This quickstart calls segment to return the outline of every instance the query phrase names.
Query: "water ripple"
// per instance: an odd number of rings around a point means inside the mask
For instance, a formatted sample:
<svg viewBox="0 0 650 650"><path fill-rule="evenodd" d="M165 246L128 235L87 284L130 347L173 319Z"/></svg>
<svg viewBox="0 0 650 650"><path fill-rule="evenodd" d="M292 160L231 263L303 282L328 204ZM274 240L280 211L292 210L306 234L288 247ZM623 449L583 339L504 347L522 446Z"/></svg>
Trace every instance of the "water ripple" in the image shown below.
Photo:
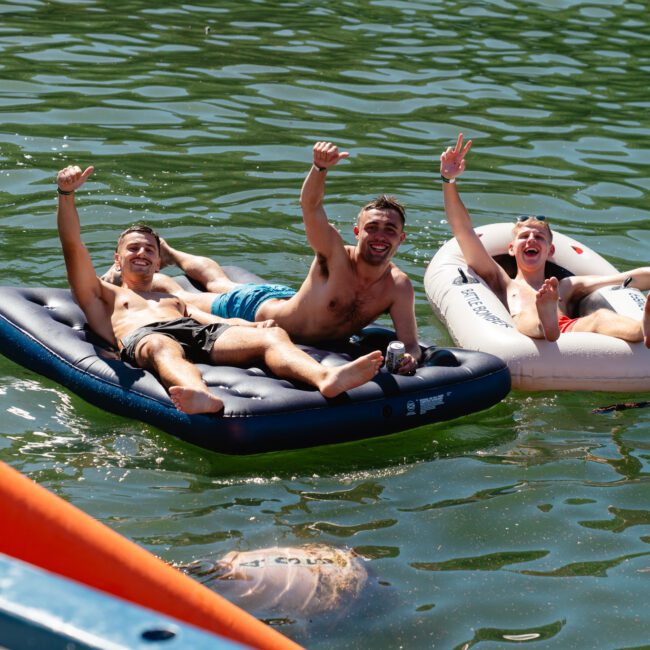
<svg viewBox="0 0 650 650"><path fill-rule="evenodd" d="M350 150L351 159L329 174L325 207L349 244L358 207L380 192L394 193L407 203L407 239L396 260L414 281L420 338L446 344L451 340L429 308L422 286L423 267L451 232L444 216L436 160L461 130L474 141L462 182L463 199L478 225L524 213L547 214L556 228L596 249L622 270L647 264L650 247L648 91L645 83L650 67L646 6L636 2L520 1L334 0L328 4L289 0L166 5L124 0L118 10L106 0L72 4L34 0L0 3L0 68L3 78L0 118L0 273L2 284L67 286L55 224L54 173L68 163L95 164L96 174L78 198L84 239L99 270L111 264L116 234L128 223L145 217L175 245L296 287L313 257L304 235L298 197L315 140L330 139ZM429 647L464 648L528 643L553 647L642 647L650 635L645 608L649 512L647 503L650 413L640 409L603 416L592 413L596 406L617 401L608 395L514 394L488 412L395 436L337 447L232 459L205 452L139 423L101 412L30 372L0 359L0 396L4 412L0 456L18 469L165 559L179 563L239 550L315 541L330 544L353 541L383 587L367 599L390 613L376 617L345 612L323 633L301 630L303 645L314 648ZM281 629L297 637L296 625Z"/></svg>

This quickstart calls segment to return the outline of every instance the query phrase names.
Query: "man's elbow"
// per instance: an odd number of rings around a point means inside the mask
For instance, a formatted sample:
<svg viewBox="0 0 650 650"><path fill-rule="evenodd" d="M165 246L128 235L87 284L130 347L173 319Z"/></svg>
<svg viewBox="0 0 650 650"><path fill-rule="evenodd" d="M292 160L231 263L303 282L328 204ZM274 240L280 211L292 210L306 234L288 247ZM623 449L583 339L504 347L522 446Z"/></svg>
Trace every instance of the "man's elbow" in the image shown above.
<svg viewBox="0 0 650 650"><path fill-rule="evenodd" d="M304 218L308 218L316 212L318 208L322 205L322 201L318 198L301 195L300 200L300 204Z"/></svg>

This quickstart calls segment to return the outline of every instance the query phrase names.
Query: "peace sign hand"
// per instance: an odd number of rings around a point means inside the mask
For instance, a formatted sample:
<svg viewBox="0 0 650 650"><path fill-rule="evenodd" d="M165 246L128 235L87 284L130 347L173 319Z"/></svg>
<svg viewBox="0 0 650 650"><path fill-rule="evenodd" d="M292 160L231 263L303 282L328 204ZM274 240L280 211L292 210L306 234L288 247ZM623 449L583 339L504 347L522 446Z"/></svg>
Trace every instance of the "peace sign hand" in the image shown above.
<svg viewBox="0 0 650 650"><path fill-rule="evenodd" d="M469 139L463 148L463 134L460 132L455 148L449 147L441 154L440 159L441 163L440 172L443 177L452 180L461 174L465 169L465 162L464 158L471 147L472 141Z"/></svg>

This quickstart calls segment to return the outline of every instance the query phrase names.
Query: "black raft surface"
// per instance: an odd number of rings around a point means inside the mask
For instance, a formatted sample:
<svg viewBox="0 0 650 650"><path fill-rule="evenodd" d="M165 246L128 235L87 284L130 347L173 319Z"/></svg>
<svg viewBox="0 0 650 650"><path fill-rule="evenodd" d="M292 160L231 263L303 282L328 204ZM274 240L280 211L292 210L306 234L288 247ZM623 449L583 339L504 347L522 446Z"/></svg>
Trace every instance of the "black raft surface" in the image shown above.
<svg viewBox="0 0 650 650"><path fill-rule="evenodd" d="M210 390L224 401L223 414L189 415L177 411L156 376L119 360L106 344L89 330L83 313L67 289L5 287L0 287L0 352L18 364L56 381L92 404L110 412L143 421L198 446L223 453L247 454L335 443L388 434L454 418L488 408L505 397L510 389L510 374L505 364L497 357L484 353L453 348L424 348L424 362L413 377L392 375L384 369L371 381L332 399L325 398L314 388L274 377L265 368L198 365ZM338 365L374 349L384 349L395 338L394 331L371 325L345 344L335 348L299 346L325 365Z"/></svg>

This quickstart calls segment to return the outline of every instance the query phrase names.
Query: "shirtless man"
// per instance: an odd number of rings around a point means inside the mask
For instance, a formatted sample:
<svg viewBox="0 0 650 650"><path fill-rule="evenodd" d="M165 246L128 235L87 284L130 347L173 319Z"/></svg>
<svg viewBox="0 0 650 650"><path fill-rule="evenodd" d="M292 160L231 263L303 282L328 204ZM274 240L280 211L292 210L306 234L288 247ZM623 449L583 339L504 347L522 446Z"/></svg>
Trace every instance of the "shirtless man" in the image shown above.
<svg viewBox="0 0 650 650"><path fill-rule="evenodd" d="M238 317L257 322L272 319L296 341L308 343L345 339L385 313L389 313L398 339L405 343L406 353L399 374L413 374L420 358L414 309L414 291L410 279L390 260L406 235L404 231L404 209L395 199L383 196L363 207L354 228L357 246L347 246L336 228L329 223L323 204L326 178L329 169L350 155L328 142L317 142L313 148L313 164L303 184L300 199L308 241L316 254L309 271L298 291L282 285L242 285L231 281L215 261L176 250L163 243L162 254L165 262L176 264L190 277L204 286L209 293L198 294L184 292L174 280L162 274L156 276L154 288L173 293L202 310L224 317ZM109 279L114 275L110 272L105 277Z"/></svg>
<svg viewBox="0 0 650 650"><path fill-rule="evenodd" d="M465 157L471 146L471 139L463 147L463 135L459 134L455 148L450 147L440 155L440 173L442 178L444 204L447 218L467 263L488 285L508 309L519 331L532 338L556 341L562 332L595 332L619 338L631 342L645 341L646 347L650 347L650 305L646 299L643 319L639 321L607 309L601 309L580 318L569 318L573 307L585 296L601 287L621 284L631 277L630 286L645 290L650 289L650 266L610 276L570 276L559 281L554 277L546 279L544 275L546 261L554 252L550 227L543 218L522 217L513 228L513 239L509 246L509 254L516 259L517 275L513 280L488 253L473 228L470 217L459 196L456 180L465 170Z"/></svg>
<svg viewBox="0 0 650 650"><path fill-rule="evenodd" d="M81 239L79 217L74 200L74 193L92 173L93 166L83 171L74 165L59 171L56 179L59 193L57 224L70 284L75 298L85 314L89 325L96 333L119 348L123 358L133 364L156 373L178 409L189 414L221 411L224 403L209 391L198 368L187 357L203 363L242 365L262 361L279 377L297 380L315 386L327 397L332 397L368 381L377 373L382 361L382 353L374 352L342 366L326 368L293 344L283 329L268 326L269 322L251 323L239 320L225 320L184 304L177 296L152 290L152 280L160 265L159 237L149 227L137 226L126 230L119 238L114 261L122 276L122 285L118 287L97 278L88 252Z"/></svg>

